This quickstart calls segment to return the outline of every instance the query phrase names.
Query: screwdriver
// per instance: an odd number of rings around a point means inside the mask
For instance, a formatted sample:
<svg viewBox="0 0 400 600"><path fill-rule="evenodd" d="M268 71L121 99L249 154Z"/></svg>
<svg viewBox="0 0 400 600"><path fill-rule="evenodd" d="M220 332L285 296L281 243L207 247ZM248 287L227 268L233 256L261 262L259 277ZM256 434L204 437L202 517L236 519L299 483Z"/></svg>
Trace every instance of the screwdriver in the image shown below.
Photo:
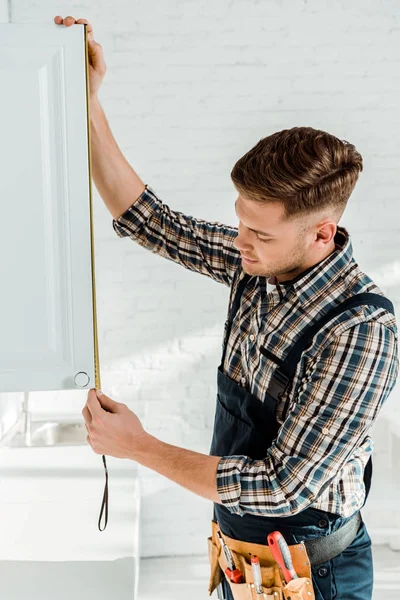
<svg viewBox="0 0 400 600"><path fill-rule="evenodd" d="M236 568L232 555L229 548L222 538L218 530L218 536L226 558L228 565L228 567L224 570L229 579L234 583L241 583L243 579L243 575L241 571Z"/></svg>

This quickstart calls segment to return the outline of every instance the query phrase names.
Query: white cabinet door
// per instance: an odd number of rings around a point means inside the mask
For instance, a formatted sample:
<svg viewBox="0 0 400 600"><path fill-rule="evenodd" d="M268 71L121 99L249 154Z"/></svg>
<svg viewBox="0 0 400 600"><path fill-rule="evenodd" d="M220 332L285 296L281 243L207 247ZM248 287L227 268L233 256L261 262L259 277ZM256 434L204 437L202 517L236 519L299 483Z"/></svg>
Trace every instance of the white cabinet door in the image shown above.
<svg viewBox="0 0 400 600"><path fill-rule="evenodd" d="M0 392L10 392L88 388L95 387L95 379L98 375L98 362L94 270L94 246L93 235L88 103L88 83L87 26L77 24L69 28L51 24L0 24Z"/></svg>

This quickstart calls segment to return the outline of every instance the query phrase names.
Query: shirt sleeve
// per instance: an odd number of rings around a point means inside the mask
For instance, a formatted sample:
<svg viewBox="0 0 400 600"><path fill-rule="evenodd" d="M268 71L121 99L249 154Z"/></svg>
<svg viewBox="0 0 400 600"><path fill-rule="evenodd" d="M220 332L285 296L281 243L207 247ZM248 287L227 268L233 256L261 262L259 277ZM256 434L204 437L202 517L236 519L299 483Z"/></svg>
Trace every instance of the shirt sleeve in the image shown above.
<svg viewBox="0 0 400 600"><path fill-rule="evenodd" d="M190 270L198 272L226 285L231 286L234 273L240 263L240 253L233 245L233 241L237 235L239 229L216 222L211 222L195 218L172 210L157 197L154 190L147 184L145 189L136 201L117 219L113 219L113 228L119 237L129 237L143 247Z"/></svg>
<svg viewBox="0 0 400 600"><path fill-rule="evenodd" d="M392 330L381 323L370 321L351 327L329 343L316 359L312 360L301 381L296 396L288 414L268 452L265 459L255 460L245 456L223 456L217 466L217 489L223 505L231 512L240 515L247 513L259 515L283 517L299 513L312 504L338 474L358 445L362 442L395 384L399 369L397 329Z"/></svg>

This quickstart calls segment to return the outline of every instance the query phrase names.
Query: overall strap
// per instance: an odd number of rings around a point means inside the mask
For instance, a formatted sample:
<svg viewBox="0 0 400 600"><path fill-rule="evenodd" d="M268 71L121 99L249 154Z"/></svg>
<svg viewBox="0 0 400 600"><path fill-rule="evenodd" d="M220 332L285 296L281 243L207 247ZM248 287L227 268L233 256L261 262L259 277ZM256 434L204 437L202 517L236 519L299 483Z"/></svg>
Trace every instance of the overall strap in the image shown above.
<svg viewBox="0 0 400 600"><path fill-rule="evenodd" d="M336 306L325 314L322 318L306 327L285 358L273 374L268 392L278 401L287 387L289 383L293 378L302 353L310 344L316 333L329 321L350 308L367 305L371 305L383 308L394 314L394 307L391 301L381 295L373 293L361 293L353 296Z"/></svg>
<svg viewBox="0 0 400 600"><path fill-rule="evenodd" d="M232 324L233 319L239 308L242 295L245 287L251 276L247 274L245 274L241 281L238 283L234 299L231 308L228 319ZM241 276L240 275L240 271L239 269L237 277Z"/></svg>
<svg viewBox="0 0 400 600"><path fill-rule="evenodd" d="M238 284L226 324L226 330L224 334L224 341L223 352L221 362L221 366L224 363L227 345L232 325L233 320L239 308L242 295L245 287L251 276L246 273L243 278ZM233 277L239 277L242 270L238 269ZM232 283L233 288L234 283Z"/></svg>

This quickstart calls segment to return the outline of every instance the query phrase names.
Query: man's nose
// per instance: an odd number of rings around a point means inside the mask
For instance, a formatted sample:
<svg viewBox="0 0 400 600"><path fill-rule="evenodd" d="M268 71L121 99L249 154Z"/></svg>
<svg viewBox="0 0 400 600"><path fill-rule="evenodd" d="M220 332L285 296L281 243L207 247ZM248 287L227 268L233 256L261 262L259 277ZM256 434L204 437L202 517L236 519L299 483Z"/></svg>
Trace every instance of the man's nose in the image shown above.
<svg viewBox="0 0 400 600"><path fill-rule="evenodd" d="M252 247L249 241L246 237L246 236L241 233L239 233L235 239L234 238L233 245L240 251L249 250L249 248L253 248Z"/></svg>

